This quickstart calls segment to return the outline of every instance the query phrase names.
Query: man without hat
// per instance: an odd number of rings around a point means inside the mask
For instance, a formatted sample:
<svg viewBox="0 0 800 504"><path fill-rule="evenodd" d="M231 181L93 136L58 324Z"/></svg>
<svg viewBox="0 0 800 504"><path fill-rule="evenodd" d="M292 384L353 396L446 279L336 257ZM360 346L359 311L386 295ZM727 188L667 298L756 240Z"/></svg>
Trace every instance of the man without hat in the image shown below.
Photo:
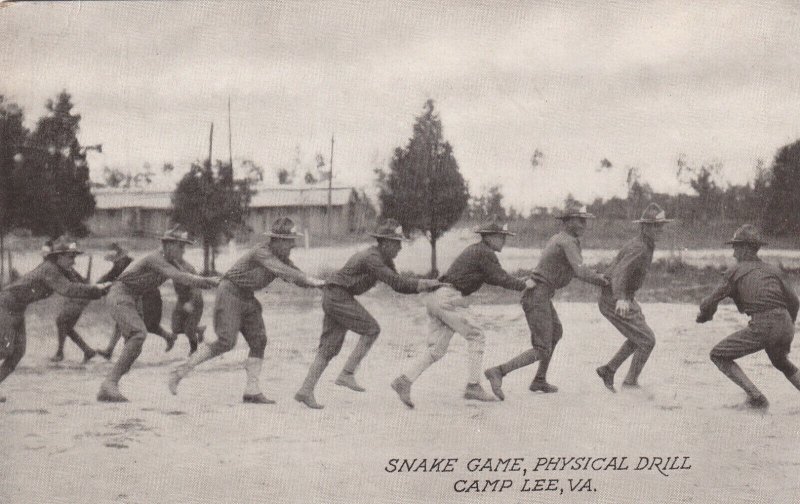
<svg viewBox="0 0 800 504"><path fill-rule="evenodd" d="M625 244L604 273L610 280L610 286L602 287L599 299L599 307L601 314L627 339L622 346L606 365L599 367L596 371L608 389L615 393L614 376L617 370L627 358L633 355L627 375L623 382L622 387L639 388L638 379L655 345L655 335L646 322L640 307L634 298L636 292L642 285L652 261L655 244L663 232L663 226L673 220L666 218L664 210L655 203L650 203L643 212L641 219L633 221L640 224L639 235Z"/></svg>
<svg viewBox="0 0 800 504"><path fill-rule="evenodd" d="M248 251L223 275L217 293L214 312L214 329L218 340L204 343L182 364L171 372L168 384L171 394L177 394L179 382L197 365L231 350L235 346L237 335L240 331L251 349L245 364L246 378L243 402L258 404L275 404L274 400L267 398L261 391L259 382L267 340L261 304L254 296L255 290L266 289L277 277L305 288L321 287L325 283L300 271L290 259L290 252L299 236L291 219L283 217L276 220L267 234L270 240Z"/></svg>
<svg viewBox="0 0 800 504"><path fill-rule="evenodd" d="M75 262L75 257L83 252L78 249L76 243L62 237L45 246L43 251L44 259L37 267L0 291L0 358L4 360L0 366L0 384L4 381L14 370L24 355L26 348L26 338L24 314L27 306L32 303L49 297L54 292L66 297L74 298L99 299L108 291L109 284L87 285L81 282L70 280L69 272ZM4 402L6 398L0 395L0 402Z"/></svg>
<svg viewBox="0 0 800 504"><path fill-rule="evenodd" d="M732 245L736 265L724 273L724 281L711 294L701 302L697 322L702 323L712 320L719 302L728 297L732 298L739 312L751 316L747 327L732 334L721 341L710 352L711 361L732 381L746 392L747 398L744 407L766 410L769 404L765 396L749 379L735 360L764 349L773 366L783 373L796 388L800 391L800 371L788 358L794 333L794 326L800 305L794 289L777 267L762 262L757 253L764 243L756 227L746 223L736 231L732 240L725 243Z"/></svg>
<svg viewBox="0 0 800 504"><path fill-rule="evenodd" d="M438 280L405 278L398 274L393 261L401 249L404 238L399 223L393 219L389 219L369 234L377 240L377 244L352 256L343 267L328 280L323 291L322 307L324 314L322 333L316 356L301 387L295 395L295 399L312 409L320 409L324 406L317 403L314 396L315 386L330 361L340 352L347 332L352 331L360 335L359 340L345 364L335 383L359 392L366 391L355 380L354 373L380 333L380 327L375 319L355 298L375 286L380 279L398 293L409 294L432 290L441 285Z"/></svg>
<svg viewBox="0 0 800 504"><path fill-rule="evenodd" d="M601 286L609 285L607 280L583 264L579 237L585 232L587 219L595 218L580 202L569 201L559 218L562 222L562 231L553 236L547 243L542 252L540 260L532 275L535 286L525 291L522 297L522 305L531 333L532 348L525 351L504 364L487 369L485 374L496 396L503 401L502 380L504 376L515 370L540 361L535 377L528 390L549 393L557 392L557 387L547 382L546 376L554 349L563 334L562 326L552 302L555 291L566 286L574 276L585 282Z"/></svg>
<svg viewBox="0 0 800 504"><path fill-rule="evenodd" d="M156 289L168 279L188 286L207 289L215 287L219 282L218 278L207 278L182 271L180 267L186 244L193 244L187 232L178 225L161 236L162 249L153 252L135 262L121 274L111 287L108 298L113 319L118 326L125 341L122 353L102 384L97 396L99 402L127 402L119 390L119 381L128 371L140 354L148 329L137 307L143 294L151 290Z"/></svg>
<svg viewBox="0 0 800 504"><path fill-rule="evenodd" d="M502 268L496 254L502 250L508 236L515 236L508 228L508 224L502 224L496 218L476 229L482 240L467 247L455 260L449 269L439 280L445 285L427 296L424 301L429 319L429 330L426 350L413 360L405 372L392 382L392 388L396 391L402 402L410 408L414 407L410 394L412 385L422 373L446 354L453 334L457 332L467 340L467 383L463 398L470 400L495 401L494 396L485 392L480 383L485 343L484 332L475 324L474 316L469 307L469 296L485 283L519 291L534 285L532 280L519 279L510 275Z"/></svg>

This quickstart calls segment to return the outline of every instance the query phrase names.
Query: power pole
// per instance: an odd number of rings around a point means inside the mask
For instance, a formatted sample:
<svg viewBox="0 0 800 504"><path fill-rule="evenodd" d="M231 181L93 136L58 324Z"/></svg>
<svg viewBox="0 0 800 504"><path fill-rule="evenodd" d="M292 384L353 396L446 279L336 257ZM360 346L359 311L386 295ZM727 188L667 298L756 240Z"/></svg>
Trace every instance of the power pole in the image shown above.
<svg viewBox="0 0 800 504"><path fill-rule="evenodd" d="M229 137L229 161L231 172L233 172L232 155L232 141L231 118L231 106L230 95L228 98L228 115Z"/></svg>
<svg viewBox="0 0 800 504"><path fill-rule="evenodd" d="M329 164L329 181L328 185L327 206L328 232L329 239L332 235L332 191L333 169L334 140L334 137L332 133L331 144L331 148Z"/></svg>
<svg viewBox="0 0 800 504"><path fill-rule="evenodd" d="M209 153L208 157L209 163L209 169L211 169L212 163L212 155L213 139L213 135L214 125L212 121L210 128L209 145Z"/></svg>

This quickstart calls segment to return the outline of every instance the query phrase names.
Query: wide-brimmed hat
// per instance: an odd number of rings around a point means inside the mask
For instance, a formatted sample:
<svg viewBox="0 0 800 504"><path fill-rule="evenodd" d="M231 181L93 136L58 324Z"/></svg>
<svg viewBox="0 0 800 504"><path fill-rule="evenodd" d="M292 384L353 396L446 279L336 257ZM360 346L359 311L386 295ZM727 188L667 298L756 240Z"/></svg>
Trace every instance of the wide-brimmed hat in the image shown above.
<svg viewBox="0 0 800 504"><path fill-rule="evenodd" d="M271 238L288 239L296 239L301 237L304 235L299 234L293 221L293 220L287 217L281 217L272 222L271 230L264 233Z"/></svg>
<svg viewBox="0 0 800 504"><path fill-rule="evenodd" d="M640 219L632 221L636 223L646 223L659 224L673 222L675 219L666 219L665 212L657 203L650 203L643 212Z"/></svg>
<svg viewBox="0 0 800 504"><path fill-rule="evenodd" d="M558 219L565 220L571 218L593 219L595 216L587 211L587 207L580 202L574 200L567 203L564 208L556 217Z"/></svg>
<svg viewBox="0 0 800 504"><path fill-rule="evenodd" d="M108 253L104 257L105 260L112 262L114 262L128 255L127 251L121 247L118 243L114 242L107 247Z"/></svg>
<svg viewBox="0 0 800 504"><path fill-rule="evenodd" d="M735 231L733 238L725 243L730 245L737 244L742 244L765 245L768 243L762 240L761 234L758 228L751 224L744 224Z"/></svg>
<svg viewBox="0 0 800 504"><path fill-rule="evenodd" d="M45 258L60 254L66 254L77 255L85 253L78 248L77 243L63 236L53 240L46 242L42 249L42 254Z"/></svg>
<svg viewBox="0 0 800 504"><path fill-rule="evenodd" d="M512 236L516 236L516 233L510 232L507 223L502 223L500 219L495 216L488 221L479 226L475 230L475 232L482 235L487 234L496 234Z"/></svg>
<svg viewBox="0 0 800 504"><path fill-rule="evenodd" d="M406 239L403 234L402 227L395 219L390 218L376 226L373 232L367 233L375 238L405 241Z"/></svg>
<svg viewBox="0 0 800 504"><path fill-rule="evenodd" d="M177 225L170 229L167 230L161 238L161 242L170 241L181 242L187 244L191 244L195 243L189 238L189 232L185 230L181 225Z"/></svg>

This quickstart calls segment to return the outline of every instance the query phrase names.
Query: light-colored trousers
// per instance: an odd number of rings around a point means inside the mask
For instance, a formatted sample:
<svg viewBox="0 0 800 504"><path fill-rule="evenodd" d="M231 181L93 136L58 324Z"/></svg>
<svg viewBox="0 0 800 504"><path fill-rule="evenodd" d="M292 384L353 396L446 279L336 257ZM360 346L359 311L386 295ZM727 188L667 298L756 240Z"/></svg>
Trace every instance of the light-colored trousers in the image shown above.
<svg viewBox="0 0 800 504"><path fill-rule="evenodd" d="M453 334L458 333L466 339L468 354L468 383L479 383L482 367L485 342L485 336L479 327L475 324L473 315L470 310L468 298L463 296L455 289L451 287L443 287L425 297L424 301L429 319L429 332L427 338L427 348L413 360L405 374L413 383L424 371L446 354Z"/></svg>

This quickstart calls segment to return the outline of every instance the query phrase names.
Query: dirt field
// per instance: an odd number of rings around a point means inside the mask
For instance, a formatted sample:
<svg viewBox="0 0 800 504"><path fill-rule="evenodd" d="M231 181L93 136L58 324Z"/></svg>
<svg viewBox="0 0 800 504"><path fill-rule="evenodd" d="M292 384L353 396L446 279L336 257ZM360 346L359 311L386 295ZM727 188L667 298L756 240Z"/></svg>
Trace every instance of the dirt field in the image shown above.
<svg viewBox="0 0 800 504"><path fill-rule="evenodd" d="M279 404L265 407L240 404L247 347L241 339L233 352L200 368L182 383L179 396L173 398L165 388L168 372L189 349L185 338L167 355L159 338L151 336L138 363L121 384L131 403L118 405L98 404L93 396L110 364L98 358L83 367L78 349L68 342L65 362L55 365L47 360L56 347L51 299L28 309L28 351L19 369L1 386L9 401L0 407L0 502L234 502L460 502L696 503L795 502L799 500L800 395L761 354L743 359L742 365L773 403L766 416L731 409L744 395L724 378L706 357L712 345L745 321L729 306L722 306L714 322L700 327L694 323L694 305L646 304L642 307L659 340L642 380L644 391L610 394L593 372L623 341L590 303L556 303L566 330L551 367L551 381L562 388L557 395L532 394L526 389L534 368L515 373L505 379L506 402L474 404L461 399L465 375L465 345L455 337L450 354L419 380L412 391L418 408L407 411L388 385L421 348L427 320L419 300L379 289L361 299L381 323L384 332L358 375L368 392L360 395L331 383L356 339L351 335L318 387L317 397L327 408L312 412L291 399L313 357L321 325L320 294L277 284L273 292L261 294L270 340L261 385ZM527 329L518 304L475 306L488 337L486 365L507 359L528 345ZM618 470L534 470L540 457L615 457L627 457ZM94 347L104 345L112 325L100 301L91 305L78 327ZM386 472L393 459L456 458L451 472ZM469 471L472 458L522 458L519 472ZM680 457L672 470L635 470L642 457ZM472 481L510 480L510 489L479 494L455 491L474 487ZM539 479L558 479L556 492L529 492ZM172 295L168 295L164 320L171 311ZM570 491L570 480L584 491Z"/></svg>

